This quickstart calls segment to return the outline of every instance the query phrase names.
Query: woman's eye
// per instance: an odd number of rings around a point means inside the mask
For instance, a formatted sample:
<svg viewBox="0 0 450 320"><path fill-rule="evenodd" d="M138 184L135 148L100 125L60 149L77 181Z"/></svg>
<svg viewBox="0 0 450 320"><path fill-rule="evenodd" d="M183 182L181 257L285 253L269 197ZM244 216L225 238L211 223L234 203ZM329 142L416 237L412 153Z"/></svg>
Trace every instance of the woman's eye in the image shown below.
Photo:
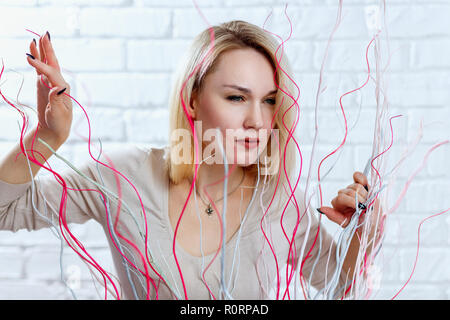
<svg viewBox="0 0 450 320"><path fill-rule="evenodd" d="M240 96L228 96L227 99L231 101L243 101L244 99L244 97ZM269 103L269 104L274 105L276 104L276 100L272 98L270 98L265 101Z"/></svg>
<svg viewBox="0 0 450 320"><path fill-rule="evenodd" d="M267 100L269 104L275 105L276 104L276 100L274 99L267 99L266 102Z"/></svg>
<svg viewBox="0 0 450 320"><path fill-rule="evenodd" d="M227 97L228 100L235 101L240 101L237 99L243 99L243 97L241 96L231 96Z"/></svg>

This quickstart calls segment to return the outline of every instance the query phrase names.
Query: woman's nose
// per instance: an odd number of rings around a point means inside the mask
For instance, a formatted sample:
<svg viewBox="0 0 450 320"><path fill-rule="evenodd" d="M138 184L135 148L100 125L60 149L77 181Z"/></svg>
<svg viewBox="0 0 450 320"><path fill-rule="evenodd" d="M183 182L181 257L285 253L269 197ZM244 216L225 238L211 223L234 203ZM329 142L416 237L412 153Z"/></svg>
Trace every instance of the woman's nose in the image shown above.
<svg viewBox="0 0 450 320"><path fill-rule="evenodd" d="M245 126L248 127L252 127L258 129L262 127L264 123L263 122L263 116L260 104L256 103L252 106L252 107L248 109L247 118L246 116Z"/></svg>

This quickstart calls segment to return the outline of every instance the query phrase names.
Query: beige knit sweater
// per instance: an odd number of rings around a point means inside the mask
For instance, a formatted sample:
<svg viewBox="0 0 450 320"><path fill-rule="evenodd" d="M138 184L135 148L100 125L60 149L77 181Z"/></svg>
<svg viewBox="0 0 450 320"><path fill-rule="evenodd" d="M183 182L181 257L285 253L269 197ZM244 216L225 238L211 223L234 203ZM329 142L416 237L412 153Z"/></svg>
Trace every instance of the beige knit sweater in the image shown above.
<svg viewBox="0 0 450 320"><path fill-rule="evenodd" d="M114 281L123 291L122 299L184 299L265 299L276 298L278 285L286 282L286 267L290 244L286 236L292 238L298 215L302 218L296 232L292 251L296 253L295 265L304 260L316 237L318 222L315 212L311 208L305 213L303 193L298 187L295 193L299 211L292 198L283 216L283 230L280 223L282 211L271 205L261 225L261 219L271 200L272 194L263 189L262 178L247 211L241 227L226 244L222 264L222 252L201 257L194 257L176 244L176 255L181 271L181 276L175 261L173 251L173 232L168 216L168 191L169 179L167 171L163 166L168 147L151 147L147 149L131 146L123 150L100 158L101 162L113 167L124 176L115 174L112 170L91 160L79 168L87 177L105 187L103 194L109 195L107 210L98 186L70 169L61 174L68 186L64 220L68 223L83 223L92 218L102 225L109 243L119 281ZM16 231L20 229L35 230L47 227L53 222L59 229L63 187L53 176L34 180L32 189L32 182L14 185L0 181L0 230ZM320 290L332 275L336 267L335 245L330 235L321 227L321 233L302 269L305 282ZM276 197L282 197L282 203L286 205L288 198L283 188L279 186ZM345 274L339 276L338 288L344 286ZM121 191L120 211L118 202L113 199ZM279 298L283 297L284 291L281 286ZM129 184L124 177L131 181L136 189ZM147 254L145 254L145 239L147 239ZM297 267L292 276L292 286L294 280ZM295 296L291 289L291 300ZM296 286L301 286L297 279Z"/></svg>

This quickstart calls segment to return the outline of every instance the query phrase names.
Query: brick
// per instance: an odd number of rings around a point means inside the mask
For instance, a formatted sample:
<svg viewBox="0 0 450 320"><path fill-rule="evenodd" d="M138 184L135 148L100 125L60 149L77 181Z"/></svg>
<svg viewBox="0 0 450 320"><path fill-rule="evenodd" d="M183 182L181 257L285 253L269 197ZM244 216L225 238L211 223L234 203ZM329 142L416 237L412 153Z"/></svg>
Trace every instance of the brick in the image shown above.
<svg viewBox="0 0 450 320"><path fill-rule="evenodd" d="M409 126L411 129L411 135L415 137L418 133L419 128L422 120L423 128L423 132L422 141L425 143L431 143L433 144L444 141L450 138L450 135L448 130L450 115L450 109L447 107L429 107L426 108L411 110L408 113Z"/></svg>
<svg viewBox="0 0 450 320"><path fill-rule="evenodd" d="M10 103L19 106L19 103L24 104L36 109L36 98L37 90L36 92L37 75L32 67L28 66L30 69L19 71L12 71L14 67L10 69L8 65L5 65L5 70L2 76L1 83L2 83L1 88L2 93ZM12 106L5 101L2 96L1 100L3 106L10 110L15 110ZM29 109L25 109L27 114L29 114L32 120L34 114Z"/></svg>
<svg viewBox="0 0 450 320"><path fill-rule="evenodd" d="M24 246L37 245L57 247L60 245L60 241L50 228L46 228L30 232L24 229L18 231L14 233L9 231L0 232L0 244L8 246ZM58 229L58 221L56 221L56 225Z"/></svg>
<svg viewBox="0 0 450 320"><path fill-rule="evenodd" d="M326 159L322 164L320 169L321 175L324 179L331 180L337 179L343 181L344 181L340 189L344 188L349 184L353 183L352 175L355 167L353 154L354 152L353 148L348 147L344 147L341 151L341 149ZM318 166L319 162L336 149L335 147L331 146L327 148L323 146L318 146L316 153L315 160L316 165ZM330 172L325 178L325 174L329 171L329 169L333 166L334 166ZM336 195L338 190L334 190ZM317 171L316 174L317 177Z"/></svg>
<svg viewBox="0 0 450 320"><path fill-rule="evenodd" d="M83 8L80 14L80 35L90 37L94 36L133 37L148 37L159 38L168 36L171 19L170 11L165 9L129 8ZM102 23L98 23L98 17L105 17L102 21ZM133 23L128 22L133 21Z"/></svg>
<svg viewBox="0 0 450 320"><path fill-rule="evenodd" d="M443 37L439 40L423 40L414 42L414 53L412 62L411 67L415 69L429 69L446 67L450 67L450 64L447 58L450 53L450 41Z"/></svg>
<svg viewBox="0 0 450 320"><path fill-rule="evenodd" d="M81 225L73 224L73 228L77 227L77 231L80 235L80 240L89 247L102 248L108 248L108 243L106 237L105 239L105 234L104 230L101 225L97 222L93 220L89 220L89 221ZM107 237L110 238L110 236L108 233Z"/></svg>
<svg viewBox="0 0 450 320"><path fill-rule="evenodd" d="M442 255L442 249L438 248L427 248L421 247L419 250L419 255L414 273L410 283L411 285L416 284L434 284L448 281L450 277L450 273L448 267L449 259L448 255ZM406 281L409 277L413 269L415 258L416 260L416 248L411 249L405 249L402 253L402 278Z"/></svg>
<svg viewBox="0 0 450 320"><path fill-rule="evenodd" d="M298 41L294 42L289 42L284 44L284 49L281 46L277 55L279 58L282 49L284 50L283 54L287 56L293 70L293 71L298 72L309 71L309 72L313 71L313 67L312 56L311 54L313 49L313 45L308 41Z"/></svg>
<svg viewBox="0 0 450 320"><path fill-rule="evenodd" d="M156 0L135 0L135 5L139 7L141 6L156 7L169 7L173 8L184 7L193 7L194 5L192 1L190 0L173 0L169 2L167 2ZM223 0L196 0L197 5L201 8L206 7L214 6L218 6L222 5Z"/></svg>
<svg viewBox="0 0 450 320"><path fill-rule="evenodd" d="M140 111L127 111L124 115L127 126L127 137L129 141L138 142L149 142L153 140L168 141L168 131L167 127L168 123L168 109L156 109L158 110Z"/></svg>
<svg viewBox="0 0 450 320"><path fill-rule="evenodd" d="M392 298L395 293L399 290L399 285L392 284L391 282L384 282L382 281L380 288L380 289L375 291L371 294L369 299L376 300L387 300Z"/></svg>
<svg viewBox="0 0 450 320"><path fill-rule="evenodd" d="M268 14L267 9L263 8L253 8L249 10L246 8L241 8L231 9L225 8L215 9L206 8L201 11L211 25L216 25L228 21L237 19L244 20L257 25L262 26L263 22ZM198 34L208 28L208 26L199 14L196 9L174 9L173 24L173 38L186 38L193 39Z"/></svg>
<svg viewBox="0 0 450 320"><path fill-rule="evenodd" d="M400 236L399 233L401 232L400 227L401 229L401 222L399 218L402 215L396 214L391 214L387 216L386 221L384 228L384 235L385 237L383 241L383 245L384 247L395 246L398 244ZM389 263L389 259L386 259L387 263ZM385 256L384 253L383 256ZM383 208L385 207L384 205Z"/></svg>
<svg viewBox="0 0 450 320"><path fill-rule="evenodd" d="M448 213L450 210L442 214L445 215L445 220L447 225L447 229L448 227L450 230L450 215ZM447 243L450 244L450 232L448 232L448 236ZM444 218L443 216L442 218Z"/></svg>
<svg viewBox="0 0 450 320"><path fill-rule="evenodd" d="M441 222L446 218L443 216L438 216L428 219L421 224L424 219L431 216L433 213L429 213L424 213L420 215L414 214L415 215L394 214L393 218L397 219L398 231L397 236L398 244L402 246L407 246L416 247L418 242L418 237L419 225L420 227L420 248L435 247L441 247L445 244L448 237L448 228L446 224Z"/></svg>
<svg viewBox="0 0 450 320"><path fill-rule="evenodd" d="M0 4L3 6L35 6L38 2L38 0L5 0Z"/></svg>
<svg viewBox="0 0 450 320"><path fill-rule="evenodd" d="M358 0L348 0L344 2L344 6L347 5L351 4L352 5L359 5L363 3L367 5L377 5L381 4L377 1L375 0L366 0L362 1ZM415 1L416 0L392 0L388 2L390 3L401 4L409 4ZM336 2L332 0L321 0L324 1L326 3L334 5L336 4ZM389 5L388 3L387 8Z"/></svg>
<svg viewBox="0 0 450 320"><path fill-rule="evenodd" d="M445 289L441 288L431 285L419 284L421 285L415 285L410 282L399 294L394 300L439 300L446 299ZM395 289L389 298L390 299L394 297L400 290L403 286L406 280L404 282L399 284Z"/></svg>
<svg viewBox="0 0 450 320"><path fill-rule="evenodd" d="M21 71L23 72L27 71L30 73L35 70L28 62L25 54L30 52L29 46L34 36L35 39L37 37L31 34L27 39L23 39L3 38L1 45L1 57L3 61L5 68L1 81L2 83L6 78L10 78L6 75L8 74L14 78L12 79L18 78L17 71ZM17 72L11 72L13 68ZM2 88L3 91L3 85Z"/></svg>
<svg viewBox="0 0 450 320"><path fill-rule="evenodd" d="M78 142L71 145L74 152L74 156L72 160L75 164L82 165L87 161L92 162L94 161L89 154L87 142ZM121 150L128 145L125 143L116 142L102 141L102 152L107 155L114 151ZM90 145L92 155L97 159L98 155L100 151L100 145L98 141L91 141L91 147Z"/></svg>
<svg viewBox="0 0 450 320"><path fill-rule="evenodd" d="M168 75L162 74L123 73L110 73L106 74L97 73L93 74L80 74L77 80L88 92L81 91L77 100L83 105L89 102L93 105L103 106L126 107L145 107L163 105L167 102L170 84Z"/></svg>
<svg viewBox="0 0 450 320"><path fill-rule="evenodd" d="M332 71L352 71L365 72L367 68L365 56L366 52L365 48L361 42L357 41L346 41L342 42L333 42L328 49L328 53L326 62L327 70ZM328 44L327 42L314 43L315 48L314 63L315 70L320 70L324 57L326 48Z"/></svg>
<svg viewBox="0 0 450 320"><path fill-rule="evenodd" d="M2 247L0 250L1 260L8 263L2 263L2 267L0 270L0 279L17 279L22 277L23 270L24 260L21 253L21 250L17 248L6 247Z"/></svg>
<svg viewBox="0 0 450 320"><path fill-rule="evenodd" d="M61 285L57 284L53 284L49 285L48 283L43 281L21 280L5 280L0 283L0 299L5 300L53 300L60 299L61 294L63 289Z"/></svg>
<svg viewBox="0 0 450 320"><path fill-rule="evenodd" d="M410 185L405 196L408 201L405 201L406 205L406 211L413 213L423 212L423 203L430 203L432 200L429 189L424 181L413 180Z"/></svg>
<svg viewBox="0 0 450 320"><path fill-rule="evenodd" d="M337 195L339 190L344 188L350 183L345 183L347 182L343 180L341 181L332 180L327 181L323 179L323 181L321 185L322 191L322 205L325 206L332 207L331 202ZM315 187L311 192L314 190L316 193L317 202L316 203L314 200L310 203L314 206L312 207L315 208L319 207L320 203L319 191L318 187Z"/></svg>
<svg viewBox="0 0 450 320"><path fill-rule="evenodd" d="M53 170L59 173L61 173L69 169L67 165L61 160L59 159L55 156L52 156L47 160L52 169ZM60 147L57 151L58 154L63 157L69 160L72 154L70 148L68 144L64 144L64 145ZM41 178L50 177L51 179L55 179L53 173L50 172L45 169L41 169L38 174Z"/></svg>
<svg viewBox="0 0 450 320"><path fill-rule="evenodd" d="M418 177L422 177L430 179L444 178L449 176L449 173L447 169L446 163L448 163L450 144L445 144L433 150L429 155L426 160L425 165ZM427 154L433 145L422 143L417 148L415 160L414 165L410 165L410 170L413 171L412 168L419 167L424 160L426 154Z"/></svg>
<svg viewBox="0 0 450 320"><path fill-rule="evenodd" d="M17 37L25 37L31 40L32 36L37 36L25 30L25 28L42 35L48 30L52 36L69 36L75 34L75 30L72 25L70 19L73 12L64 7L40 7L36 8L8 7L3 7L0 13L0 36ZM27 22L25 27L23 23L25 21ZM9 18L14 16L14 19Z"/></svg>
<svg viewBox="0 0 450 320"><path fill-rule="evenodd" d="M381 284L381 288L388 284L399 280L400 274L400 262L398 258L398 248L386 246L385 242L381 250L378 254L376 258L376 266L378 266L382 274Z"/></svg>
<svg viewBox="0 0 450 320"><path fill-rule="evenodd" d="M351 110L352 113L357 114L357 110L361 108L375 110L376 105L372 83L367 83L361 90L352 91L362 86L366 82L367 74L357 73L348 74L334 73L329 72L325 69L322 77L321 90L318 102L319 109L335 109L342 116L339 100L342 95L342 104L345 110ZM314 109L316 103L316 99L320 73L312 74L301 74L295 74L295 80L301 91L300 100L301 105ZM323 112L330 112L330 110L323 110ZM351 91L353 92L346 94Z"/></svg>
<svg viewBox="0 0 450 320"><path fill-rule="evenodd" d="M317 75L310 73L302 73L295 72L289 76L295 81L295 82L299 88L300 92L300 96L297 102L300 106L300 110L305 110L305 108L311 110L307 112L314 112L312 108L315 104L315 93L317 89L317 83L319 78ZM296 98L298 94L297 90L294 85L294 93L290 93ZM319 106L323 106L322 102ZM292 103L294 101L288 100Z"/></svg>
<svg viewBox="0 0 450 320"><path fill-rule="evenodd" d="M124 123L121 117L122 111L116 108L91 108L86 111L91 127L91 141L97 142L98 138L103 141L101 142L110 140L119 141L124 139ZM67 142L82 141L88 138L89 134L88 119L87 121L86 114L80 109L76 109L74 112L73 122L71 134ZM114 131L110 129L114 127Z"/></svg>
<svg viewBox="0 0 450 320"><path fill-rule="evenodd" d="M104 6L109 7L124 6L128 6L132 4L132 0L95 0L91 1L85 0L38 0L40 5L55 6L68 6L72 5L81 6L95 6L95 7L99 6L103 7Z"/></svg>
<svg viewBox="0 0 450 320"><path fill-rule="evenodd" d="M25 271L26 277L33 280L59 280L61 276L60 261L60 251L53 249L42 249L35 248L27 250L28 260L26 264ZM65 273L75 270L80 280L90 280L91 276L88 268L78 255L70 248L66 246L63 253L63 269ZM103 269L111 272L113 270L112 259L109 249L91 249L88 247L84 247L87 251Z"/></svg>
<svg viewBox="0 0 450 320"><path fill-rule="evenodd" d="M328 50L328 54L326 62L326 70L331 71L343 71L367 73L368 69L366 58L366 52L369 62L369 67L374 77L375 76L376 66L376 62L374 53L375 47L375 42L372 42L367 53L367 48L370 43L370 39L366 40L334 40L331 44ZM409 43L402 43L390 41L389 46L389 53L386 40L382 39L380 41L381 48L377 48L379 62L382 67L388 67L388 71L395 71L407 69L409 65L410 47ZM315 42L314 66L316 70L320 70L327 45L327 41Z"/></svg>
<svg viewBox="0 0 450 320"><path fill-rule="evenodd" d="M450 81L450 78L447 73L440 71L431 71L426 73L422 73L418 72L414 73L409 73L405 72L401 73L393 73L389 75L389 90L390 104L400 107L406 107L410 108L415 107L419 107L426 108L446 105L449 100L449 93L447 89Z"/></svg>
<svg viewBox="0 0 450 320"><path fill-rule="evenodd" d="M299 15L298 22L295 26L293 33L297 35L301 38L308 37L315 39L328 39L335 25L338 11L336 6L316 6L318 7L299 8ZM342 21L334 36L335 39L345 39L364 38L368 37L368 33L365 20L364 11L362 7L347 7L344 5L342 13Z"/></svg>
<svg viewBox="0 0 450 320"><path fill-rule="evenodd" d="M406 141L407 131L407 119L401 118L401 117L390 119L391 118L398 115L397 113L385 114L390 113L388 109L383 116L378 115L379 123L377 126L377 111L373 108L364 108L357 114L353 113L349 113L348 118L348 134L349 140L353 143L358 143L373 144L375 140L379 145L379 149L374 152L374 157L386 159L387 158L392 157L393 149Z"/></svg>
<svg viewBox="0 0 450 320"><path fill-rule="evenodd" d="M246 6L263 6L276 5L277 0L248 0L243 3L242 1L236 0L224 0L224 5L227 6L233 7ZM297 5L304 1L298 1L293 5L297 4ZM289 1L284 1L283 4L285 3L289 3Z"/></svg>
<svg viewBox="0 0 450 320"><path fill-rule="evenodd" d="M9 142L0 142L0 154L5 155L11 151L9 150L11 150L16 146L17 142L12 142L13 141Z"/></svg>
<svg viewBox="0 0 450 320"><path fill-rule="evenodd" d="M14 109L8 105L9 109L3 108L0 109L0 117L2 120L2 135L1 140L6 141L11 141L18 142L20 138L21 132L21 128L23 125L22 118L18 112Z"/></svg>
<svg viewBox="0 0 450 320"><path fill-rule="evenodd" d="M448 190L450 190L450 185L449 180L438 180L436 179L429 189L431 194L431 203L426 204L426 208L431 211L431 214L435 214L441 212L449 207L448 196Z"/></svg>
<svg viewBox="0 0 450 320"><path fill-rule="evenodd" d="M372 134L375 126L374 121L375 113L362 111L360 115L358 110L350 110L344 106L345 102L342 102L344 111L342 111L341 106L332 111L324 111L318 114L319 136L319 142L332 144L334 146L333 150L339 147L343 143L344 143L343 147L357 143L372 143L371 139L369 138Z"/></svg>
<svg viewBox="0 0 450 320"><path fill-rule="evenodd" d="M103 71L107 72L124 70L125 66L125 51L123 41L118 39L79 39L74 38L70 39L56 39L54 46L55 51L58 57L58 61L63 70L67 70L71 72L88 71Z"/></svg>
<svg viewBox="0 0 450 320"><path fill-rule="evenodd" d="M185 41L163 40L140 40L136 41L129 41L127 45L127 69L133 71L159 71L173 71L176 67L182 57L182 54L187 50L190 43Z"/></svg>
<svg viewBox="0 0 450 320"><path fill-rule="evenodd" d="M392 182L400 186L396 192L401 192L400 185L402 189L403 186L419 167L423 161L424 156L426 152L424 145L420 145L414 146L415 141L411 140L406 144L402 143L400 144L396 144L391 148L387 157L386 169L386 173L390 173L395 167L395 172L391 172L396 180ZM414 181L430 177L428 176L428 164L420 171L416 173Z"/></svg>
<svg viewBox="0 0 450 320"><path fill-rule="evenodd" d="M390 6L386 22L389 29L389 34L391 38L420 38L434 36L448 36L450 23L446 18L450 12L450 6L444 5L426 4L428 5L402 6ZM421 27L416 28L411 26L411 21L414 21L414 24Z"/></svg>

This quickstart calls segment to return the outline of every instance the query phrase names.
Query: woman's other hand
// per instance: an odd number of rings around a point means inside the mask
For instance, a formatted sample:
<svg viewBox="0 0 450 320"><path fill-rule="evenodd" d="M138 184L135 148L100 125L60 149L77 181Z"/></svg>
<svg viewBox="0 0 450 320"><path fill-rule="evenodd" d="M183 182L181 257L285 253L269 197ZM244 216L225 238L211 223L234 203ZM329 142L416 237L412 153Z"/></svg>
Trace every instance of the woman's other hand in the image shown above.
<svg viewBox="0 0 450 320"><path fill-rule="evenodd" d="M70 86L62 77L60 68L53 48L51 42L49 32L40 37L38 46L35 40L31 41L30 48L30 54L27 53L27 60L29 64L35 68L37 75L37 105L39 125L39 131L44 131L48 137L49 134L56 141L65 142L69 136L73 117L72 110L72 102L70 96Z"/></svg>

